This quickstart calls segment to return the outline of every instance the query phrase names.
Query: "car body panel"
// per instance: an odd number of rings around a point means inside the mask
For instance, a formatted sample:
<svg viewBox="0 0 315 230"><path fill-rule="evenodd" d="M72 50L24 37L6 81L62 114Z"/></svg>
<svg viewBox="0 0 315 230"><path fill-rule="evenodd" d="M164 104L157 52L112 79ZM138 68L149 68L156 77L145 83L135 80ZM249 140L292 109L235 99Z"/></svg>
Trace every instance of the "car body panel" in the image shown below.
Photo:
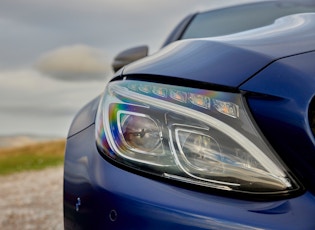
<svg viewBox="0 0 315 230"><path fill-rule="evenodd" d="M306 13L285 17L268 26L231 35L205 39L190 39L172 43L156 54L129 65L115 74L114 80L134 77L146 81L166 82L191 87L191 81L198 82L200 87L211 90L217 90L216 86L222 86L243 94L255 123L268 142L272 146L293 175L305 186L297 195L271 200L252 200L248 197L239 198L231 194L227 196L209 189L160 179L130 169L110 160L97 149L95 137L95 117L101 96L97 97L83 108L76 116L70 128L67 140L64 169L64 224L66 229L281 229L315 229L315 187L314 183L315 173L315 140L308 121L309 104L315 96L315 70L314 66L315 54L315 15Z"/></svg>
<svg viewBox="0 0 315 230"><path fill-rule="evenodd" d="M240 89L249 92L255 92L255 95L250 95L246 97L253 116L258 125L271 144L291 168L305 180L310 188L315 192L315 186L313 182L315 175L315 140L309 125L308 118L309 105L315 94L315 70L313 60L315 60L315 52L309 52L279 60L271 65L252 79L240 87Z"/></svg>
<svg viewBox="0 0 315 230"><path fill-rule="evenodd" d="M292 199L266 202L248 201L217 196L208 193L195 191L189 188L174 186L167 183L146 178L117 167L103 159L98 152L93 136L95 130L93 125L67 140L67 147L65 181L65 228L101 229L105 226L110 229L267 229L296 229L296 225L301 229L314 229L313 213L315 212L315 197L309 193ZM77 198L80 198L81 204L76 212ZM85 145L80 144L84 141Z"/></svg>
<svg viewBox="0 0 315 230"><path fill-rule="evenodd" d="M153 75L168 76L192 80L231 87L236 87L272 61L273 60L266 56L257 54L251 51L250 51L218 42L203 40L186 40L174 43L168 46L155 55L145 58L126 67L123 71L123 75L125 76L142 74L148 76ZM225 65L221 65L222 61L226 63Z"/></svg>
<svg viewBox="0 0 315 230"><path fill-rule="evenodd" d="M68 133L68 137L70 137L83 130L93 124L94 124L95 120L96 113L98 108L100 97L101 96L98 96L89 103L82 108L77 114L73 120L70 128Z"/></svg>
<svg viewBox="0 0 315 230"><path fill-rule="evenodd" d="M156 54L138 61L126 67L123 71L123 75L127 75L143 74L148 76L152 75L169 76L231 87L237 87L275 60L300 53L315 50L315 14L308 13L283 17L273 24L268 26L239 33L215 38L203 39L191 39L176 42L166 47Z"/></svg>

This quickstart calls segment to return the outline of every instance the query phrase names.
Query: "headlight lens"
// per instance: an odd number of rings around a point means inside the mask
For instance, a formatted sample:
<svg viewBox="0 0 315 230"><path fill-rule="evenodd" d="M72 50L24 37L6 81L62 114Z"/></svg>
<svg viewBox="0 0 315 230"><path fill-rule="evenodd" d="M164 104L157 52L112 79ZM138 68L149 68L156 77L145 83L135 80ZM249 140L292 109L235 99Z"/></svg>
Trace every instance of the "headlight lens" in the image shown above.
<svg viewBox="0 0 315 230"><path fill-rule="evenodd" d="M167 178L193 184L229 191L256 194L279 194L298 189L297 184L256 129L248 115L241 95L236 93L222 92L138 81L125 80L109 83L100 103L96 121L96 136L97 144L104 154L116 161L134 169Z"/></svg>

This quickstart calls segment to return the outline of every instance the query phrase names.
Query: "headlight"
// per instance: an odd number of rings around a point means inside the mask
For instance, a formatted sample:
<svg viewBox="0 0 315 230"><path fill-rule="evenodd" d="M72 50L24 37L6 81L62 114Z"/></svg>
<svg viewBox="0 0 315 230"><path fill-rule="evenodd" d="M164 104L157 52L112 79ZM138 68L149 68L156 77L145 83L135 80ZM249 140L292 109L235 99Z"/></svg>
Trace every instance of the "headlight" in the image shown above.
<svg viewBox="0 0 315 230"><path fill-rule="evenodd" d="M242 95L237 93L221 92L138 81L125 80L109 83L101 101L96 120L96 138L99 149L110 158L119 163L140 171L183 182L222 190L256 194L281 194L298 189L298 185L289 174L284 166L256 129L246 110Z"/></svg>

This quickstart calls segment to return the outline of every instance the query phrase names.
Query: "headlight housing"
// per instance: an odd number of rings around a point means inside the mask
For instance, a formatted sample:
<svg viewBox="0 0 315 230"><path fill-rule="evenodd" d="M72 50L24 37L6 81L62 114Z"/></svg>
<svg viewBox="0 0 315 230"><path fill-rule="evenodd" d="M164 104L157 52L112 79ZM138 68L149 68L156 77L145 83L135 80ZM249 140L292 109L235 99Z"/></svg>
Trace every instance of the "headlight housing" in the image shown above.
<svg viewBox="0 0 315 230"><path fill-rule="evenodd" d="M299 187L286 168L260 134L248 114L242 95L238 93L222 92L170 85L139 81L125 80L109 83L100 103L96 120L96 137L98 148L107 156L117 162L130 168L169 179L211 188L242 193L271 195L282 194L297 190Z"/></svg>

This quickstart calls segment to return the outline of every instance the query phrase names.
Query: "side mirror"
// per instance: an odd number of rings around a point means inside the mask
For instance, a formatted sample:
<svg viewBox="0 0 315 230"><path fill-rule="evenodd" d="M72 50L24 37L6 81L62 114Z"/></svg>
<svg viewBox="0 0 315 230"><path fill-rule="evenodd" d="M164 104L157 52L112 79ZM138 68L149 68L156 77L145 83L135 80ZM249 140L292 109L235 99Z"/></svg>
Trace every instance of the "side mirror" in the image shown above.
<svg viewBox="0 0 315 230"><path fill-rule="evenodd" d="M146 57L148 54L148 46L138 46L140 47L136 47L129 49L128 49L118 54L114 59L113 64L112 62L112 67L114 71L115 72L124 66L133 62L139 59Z"/></svg>

